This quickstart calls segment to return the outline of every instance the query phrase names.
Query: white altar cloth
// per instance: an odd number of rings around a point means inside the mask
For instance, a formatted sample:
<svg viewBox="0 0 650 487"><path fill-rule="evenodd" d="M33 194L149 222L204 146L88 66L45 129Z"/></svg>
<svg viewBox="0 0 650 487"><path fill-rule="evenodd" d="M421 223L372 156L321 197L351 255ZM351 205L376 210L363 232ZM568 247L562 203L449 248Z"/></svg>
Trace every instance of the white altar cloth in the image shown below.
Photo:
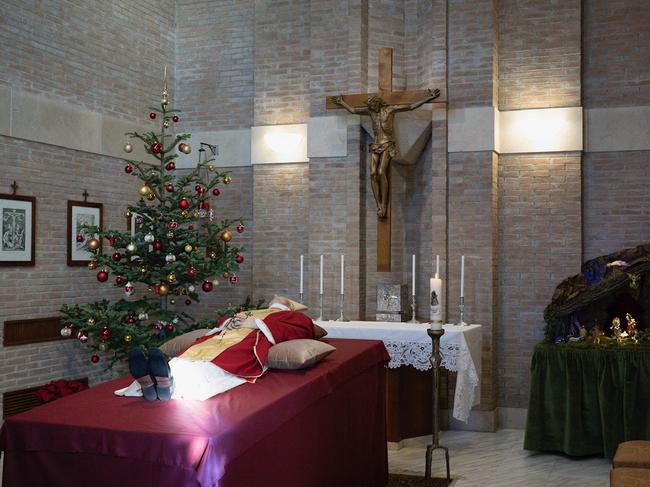
<svg viewBox="0 0 650 487"><path fill-rule="evenodd" d="M389 368L396 368L406 364L423 371L431 368L430 358L432 351L432 341L426 331L431 324L425 323L352 321L347 322L327 321L319 321L318 324L328 331L328 338L369 339L383 340L390 356ZM447 324L444 327L445 332L441 339L442 366L451 371L458 372L454 397L453 417L467 423L471 408L479 403L480 397L481 355L482 338L481 325L458 326Z"/></svg>

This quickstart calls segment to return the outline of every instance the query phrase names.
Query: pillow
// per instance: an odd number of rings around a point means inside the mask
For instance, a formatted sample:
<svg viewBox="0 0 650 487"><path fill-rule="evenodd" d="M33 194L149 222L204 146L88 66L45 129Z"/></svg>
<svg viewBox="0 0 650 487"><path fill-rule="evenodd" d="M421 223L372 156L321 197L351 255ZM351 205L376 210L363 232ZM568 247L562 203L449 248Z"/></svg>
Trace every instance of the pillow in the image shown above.
<svg viewBox="0 0 650 487"><path fill-rule="evenodd" d="M211 329L198 329L178 336L166 342L158 348L170 357L174 357L184 351L192 345L193 345L196 340L206 335Z"/></svg>
<svg viewBox="0 0 650 487"><path fill-rule="evenodd" d="M318 340L326 336L328 333L326 330L314 322L313 321L314 331L314 337L317 341Z"/></svg>
<svg viewBox="0 0 650 487"><path fill-rule="evenodd" d="M269 350L266 365L270 368L288 370L297 370L311 367L319 362L336 349L332 346L326 343L310 339L297 339L283 342L272 346Z"/></svg>

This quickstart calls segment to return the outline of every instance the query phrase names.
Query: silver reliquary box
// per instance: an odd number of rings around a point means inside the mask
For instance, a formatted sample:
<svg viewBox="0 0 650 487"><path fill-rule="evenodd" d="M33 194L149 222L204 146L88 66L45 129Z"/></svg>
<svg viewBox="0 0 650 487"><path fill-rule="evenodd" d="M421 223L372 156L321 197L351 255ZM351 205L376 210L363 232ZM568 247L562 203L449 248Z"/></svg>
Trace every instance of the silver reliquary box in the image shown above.
<svg viewBox="0 0 650 487"><path fill-rule="evenodd" d="M377 303L376 320L394 322L406 321L408 304L408 290L406 285L392 284L380 284L377 288Z"/></svg>

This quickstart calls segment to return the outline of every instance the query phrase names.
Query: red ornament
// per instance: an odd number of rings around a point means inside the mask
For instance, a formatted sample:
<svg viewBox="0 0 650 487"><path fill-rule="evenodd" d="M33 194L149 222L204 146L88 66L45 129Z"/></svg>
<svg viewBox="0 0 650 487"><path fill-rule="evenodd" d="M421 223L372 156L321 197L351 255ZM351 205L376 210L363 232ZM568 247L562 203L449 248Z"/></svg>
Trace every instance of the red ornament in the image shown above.
<svg viewBox="0 0 650 487"><path fill-rule="evenodd" d="M109 244L113 247L115 247L116 243L116 237L113 235L112 235L108 237Z"/></svg>
<svg viewBox="0 0 650 487"><path fill-rule="evenodd" d="M238 283L239 281L239 277L236 275L231 275L229 279L230 283L233 284L233 285Z"/></svg>
<svg viewBox="0 0 650 487"><path fill-rule="evenodd" d="M100 282L106 282L108 279L108 273L104 271L101 271L97 273L97 280Z"/></svg>
<svg viewBox="0 0 650 487"><path fill-rule="evenodd" d="M173 184L169 183L167 185L166 183L166 188L167 192L171 192L170 193L174 192L174 188Z"/></svg>
<svg viewBox="0 0 650 487"><path fill-rule="evenodd" d="M186 145L185 143L181 143L178 145L178 149L182 152L184 152L184 147L185 149Z"/></svg>
<svg viewBox="0 0 650 487"><path fill-rule="evenodd" d="M151 153L155 154L159 154L162 150L162 145L159 143L155 143L151 145L150 148Z"/></svg>
<svg viewBox="0 0 650 487"><path fill-rule="evenodd" d="M175 114L172 118L172 120L174 123L178 123L180 120L180 118L176 115Z"/></svg>
<svg viewBox="0 0 650 487"><path fill-rule="evenodd" d="M160 290L160 283L159 285L158 283L154 285L154 292L157 294L159 294Z"/></svg>
<svg viewBox="0 0 650 487"><path fill-rule="evenodd" d="M172 332L174 331L174 325L172 324L167 324L165 327L167 331Z"/></svg>
<svg viewBox="0 0 650 487"><path fill-rule="evenodd" d="M158 331L159 331L163 330L164 326L160 323L158 322L154 324L154 328Z"/></svg>
<svg viewBox="0 0 650 487"><path fill-rule="evenodd" d="M178 203L179 208L182 210L186 210L189 208L190 204L189 200L185 199L187 198L182 198Z"/></svg>
<svg viewBox="0 0 650 487"><path fill-rule="evenodd" d="M206 281L202 284L202 288L205 293L209 292L213 290L213 285L211 282L207 281Z"/></svg>
<svg viewBox="0 0 650 487"><path fill-rule="evenodd" d="M130 174L133 172L133 168L132 165L128 164L124 167L124 169L125 173Z"/></svg>
<svg viewBox="0 0 650 487"><path fill-rule="evenodd" d="M195 185L195 190L198 194L202 194L204 192L204 188L199 184Z"/></svg>
<svg viewBox="0 0 650 487"><path fill-rule="evenodd" d="M240 225L237 225L236 229L238 233L243 233L245 230L245 228L243 224L238 224Z"/></svg>
<svg viewBox="0 0 650 487"><path fill-rule="evenodd" d="M178 227L178 223L175 221L173 220L168 223L168 227L170 230L174 230Z"/></svg>
<svg viewBox="0 0 650 487"><path fill-rule="evenodd" d="M158 241L155 241L153 244L153 248L158 251L162 250L162 246L163 248L162 242Z"/></svg>
<svg viewBox="0 0 650 487"><path fill-rule="evenodd" d="M65 325L68 329L73 330L75 326L74 323L73 323L70 322Z"/></svg>
<svg viewBox="0 0 650 487"><path fill-rule="evenodd" d="M240 255L238 255L235 257L235 261L240 264L242 264L244 261L244 256Z"/></svg>
<svg viewBox="0 0 650 487"><path fill-rule="evenodd" d="M112 260L115 262L119 262L121 260L122 256L119 252L115 252L112 256Z"/></svg>
<svg viewBox="0 0 650 487"><path fill-rule="evenodd" d="M98 363L100 359L98 355L94 354L96 355L92 355L90 359L92 363Z"/></svg>
<svg viewBox="0 0 650 487"><path fill-rule="evenodd" d="M128 324L134 324L135 322L135 318L132 316L130 316L126 318L125 322Z"/></svg>
<svg viewBox="0 0 650 487"><path fill-rule="evenodd" d="M108 340L111 336L111 332L109 328L105 327L104 326L100 332L100 339L104 341Z"/></svg>
<svg viewBox="0 0 650 487"><path fill-rule="evenodd" d="M157 116L158 115L154 112L150 112L149 114L149 118L152 120L155 120Z"/></svg>
<svg viewBox="0 0 650 487"><path fill-rule="evenodd" d="M80 243L84 241L84 236L80 234L79 233L76 237L76 241Z"/></svg>
<svg viewBox="0 0 650 487"><path fill-rule="evenodd" d="M169 161L165 166L166 170L170 171L175 169L175 162L173 161Z"/></svg>
<svg viewBox="0 0 650 487"><path fill-rule="evenodd" d="M220 195L220 191L219 188L214 188L212 191L212 193L215 197Z"/></svg>
<svg viewBox="0 0 650 487"><path fill-rule="evenodd" d="M192 302L191 299L186 299L185 302L185 304L189 306L189 304L190 306Z"/></svg>
<svg viewBox="0 0 650 487"><path fill-rule="evenodd" d="M121 276L117 276L115 280L115 281L117 285L122 285L126 283L126 279L125 278Z"/></svg>
<svg viewBox="0 0 650 487"><path fill-rule="evenodd" d="M197 271L195 268L191 267L187 270L187 275L191 277L195 277L197 275Z"/></svg>
<svg viewBox="0 0 650 487"><path fill-rule="evenodd" d="M79 330L76 336L77 338L82 344L87 342L88 340L87 334L86 336L85 333Z"/></svg>
<svg viewBox="0 0 650 487"><path fill-rule="evenodd" d="M202 210L209 211L210 209L210 205L208 201L203 201L200 206Z"/></svg>
<svg viewBox="0 0 650 487"><path fill-rule="evenodd" d="M191 224L189 224L187 228L189 230L193 230L194 228L195 227Z"/></svg>

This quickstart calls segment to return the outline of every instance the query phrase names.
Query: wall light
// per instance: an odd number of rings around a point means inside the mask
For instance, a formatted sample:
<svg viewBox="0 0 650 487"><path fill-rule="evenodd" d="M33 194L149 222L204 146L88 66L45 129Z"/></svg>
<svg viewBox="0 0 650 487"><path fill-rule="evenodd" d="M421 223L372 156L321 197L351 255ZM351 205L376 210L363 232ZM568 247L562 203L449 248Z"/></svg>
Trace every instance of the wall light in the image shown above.
<svg viewBox="0 0 650 487"><path fill-rule="evenodd" d="M252 127L251 132L251 164L308 162L307 151L307 124L293 124L291 125L281 125Z"/></svg>
<svg viewBox="0 0 650 487"><path fill-rule="evenodd" d="M582 108L578 107L560 108L502 111L499 115L499 152L504 153L529 153L575 151L581 151L583 146L582 129Z"/></svg>

